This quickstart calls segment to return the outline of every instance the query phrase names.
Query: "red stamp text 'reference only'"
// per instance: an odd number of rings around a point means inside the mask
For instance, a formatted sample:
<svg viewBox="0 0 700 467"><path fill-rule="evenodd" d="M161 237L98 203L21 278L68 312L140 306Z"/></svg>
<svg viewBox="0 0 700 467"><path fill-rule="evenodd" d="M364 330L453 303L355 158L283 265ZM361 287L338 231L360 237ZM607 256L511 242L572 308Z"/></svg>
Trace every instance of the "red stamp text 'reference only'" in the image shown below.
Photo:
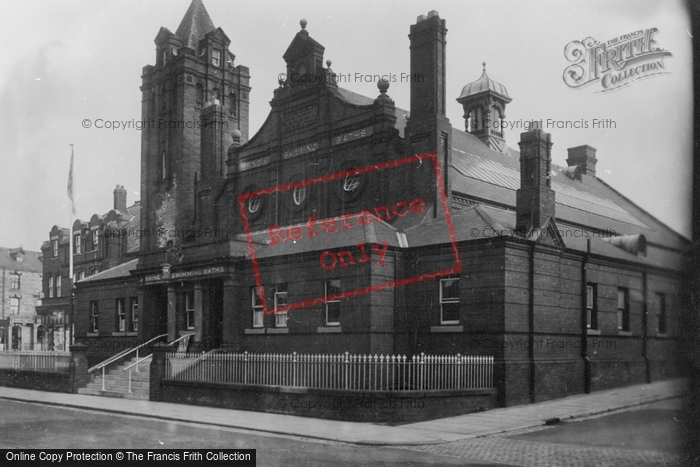
<svg viewBox="0 0 700 467"><path fill-rule="evenodd" d="M462 269L449 205L444 187L440 165L436 153L427 153L326 175L319 177L244 193L237 198L243 221L256 283L264 314L280 313L321 304L389 288L402 286L435 278L460 273ZM248 219L247 202L250 198L260 197L333 181L351 176L389 169L404 165L424 161L432 162L435 171L436 181L442 205L454 260L454 266L448 268L419 275L338 293L324 297L289 303L279 308L268 308L253 238ZM360 226L391 219L392 215L396 218L423 213L426 208L425 201L421 197L396 203L390 206L379 206L369 210L323 219L313 216L304 224L283 227L275 226L266 229L271 247L283 243L332 233L354 227L347 223L354 218ZM342 255L348 251L335 253L329 250L322 252L319 261L321 267L327 270L333 269L339 261L341 266L346 266L350 260L355 265L352 255ZM366 245L356 244L362 254L358 262L369 261L372 251L380 256L378 264L382 264L388 248L388 243Z"/></svg>

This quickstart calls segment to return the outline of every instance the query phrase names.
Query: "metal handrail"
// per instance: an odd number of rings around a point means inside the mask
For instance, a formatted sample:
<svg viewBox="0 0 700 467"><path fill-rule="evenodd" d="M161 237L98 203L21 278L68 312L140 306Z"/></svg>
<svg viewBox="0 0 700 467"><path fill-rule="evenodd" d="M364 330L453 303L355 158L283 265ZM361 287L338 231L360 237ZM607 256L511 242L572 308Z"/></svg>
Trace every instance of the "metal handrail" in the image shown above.
<svg viewBox="0 0 700 467"><path fill-rule="evenodd" d="M97 370L101 369L128 354L132 352L137 351L142 347L147 345L154 341L163 337L167 336L169 334L165 333L155 337L146 342L141 344L135 348L127 349L92 367L88 370L88 374L92 373Z"/></svg>
<svg viewBox="0 0 700 467"><path fill-rule="evenodd" d="M151 354L138 360L122 370L124 371L129 370L128 392L132 394L132 372L131 368L136 365L136 371L139 373L138 364L147 359L152 357L152 352ZM186 338L196 335L193 333L189 333L182 336L167 344L171 346ZM104 375L103 377L103 391L104 389Z"/></svg>
<svg viewBox="0 0 700 467"><path fill-rule="evenodd" d="M134 366L151 357L152 357L152 354L149 355L133 363L127 367L122 370L124 371L131 369ZM171 346L176 343L185 338L194 335L194 333L190 333L182 336L167 345ZM138 367L137 370L138 372Z"/></svg>
<svg viewBox="0 0 700 467"><path fill-rule="evenodd" d="M123 369L123 371L130 370L133 366L137 365L146 360L152 357L152 354L149 355L133 363L127 367ZM136 371L138 372L138 366Z"/></svg>

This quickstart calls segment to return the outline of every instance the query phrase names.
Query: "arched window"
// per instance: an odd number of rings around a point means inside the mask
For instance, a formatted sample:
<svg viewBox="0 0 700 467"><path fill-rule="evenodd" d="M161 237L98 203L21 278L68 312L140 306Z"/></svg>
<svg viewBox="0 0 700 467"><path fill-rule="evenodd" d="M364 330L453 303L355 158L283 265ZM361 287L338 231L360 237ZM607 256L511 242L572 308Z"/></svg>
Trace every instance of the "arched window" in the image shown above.
<svg viewBox="0 0 700 467"><path fill-rule="evenodd" d="M249 213L254 214L258 212L260 208L261 204L261 198L257 196L253 196L248 199L248 209Z"/></svg>
<svg viewBox="0 0 700 467"><path fill-rule="evenodd" d="M168 90L166 86L163 86L161 96L161 111L165 111L167 106L167 104Z"/></svg>
<svg viewBox="0 0 700 467"><path fill-rule="evenodd" d="M160 172L160 178L165 180L168 176L167 151L166 153L166 151L164 147L161 152L160 159L160 168L159 166ZM163 141L162 145L164 146L165 144Z"/></svg>
<svg viewBox="0 0 700 467"><path fill-rule="evenodd" d="M360 174L347 174L344 180L343 189L346 192L351 192L355 190L359 187L360 183Z"/></svg>
<svg viewBox="0 0 700 467"><path fill-rule="evenodd" d="M298 185L300 186L296 186L293 190L293 201L296 206L300 206L305 201L307 193L307 187L304 185Z"/></svg>
<svg viewBox="0 0 700 467"><path fill-rule="evenodd" d="M202 107L204 99L204 92L203 87L199 82L196 86L196 104L198 107Z"/></svg>
<svg viewBox="0 0 700 467"><path fill-rule="evenodd" d="M234 93L230 93L229 96L228 100L229 114L233 116L237 116L237 103L236 94Z"/></svg>

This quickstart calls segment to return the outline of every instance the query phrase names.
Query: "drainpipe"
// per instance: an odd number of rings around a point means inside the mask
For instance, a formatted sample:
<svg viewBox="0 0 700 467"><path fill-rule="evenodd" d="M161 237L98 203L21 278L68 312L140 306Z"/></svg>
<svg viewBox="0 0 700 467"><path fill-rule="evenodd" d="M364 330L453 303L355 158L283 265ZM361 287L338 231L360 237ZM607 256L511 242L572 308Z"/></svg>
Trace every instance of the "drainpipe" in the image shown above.
<svg viewBox="0 0 700 467"><path fill-rule="evenodd" d="M648 338L647 340L648 332L648 289L647 272L645 268L642 272L643 288L643 304L642 327L642 354L645 364L645 376L647 384L651 382L651 374L648 353Z"/></svg>
<svg viewBox="0 0 700 467"><path fill-rule="evenodd" d="M587 239L587 247L586 252L583 256L581 266L581 331L582 335L581 342L581 355L584 366L584 393L591 393L591 363L588 354L587 321L587 284L588 280L587 273L587 266L591 251L591 239Z"/></svg>
<svg viewBox="0 0 700 467"><path fill-rule="evenodd" d="M528 322L528 339L530 343L528 350L529 368L530 377L529 386L529 394L530 402L534 403L536 399L535 381L536 375L534 351L534 275L535 269L534 265L536 244L532 241L530 252L529 277L529 299Z"/></svg>

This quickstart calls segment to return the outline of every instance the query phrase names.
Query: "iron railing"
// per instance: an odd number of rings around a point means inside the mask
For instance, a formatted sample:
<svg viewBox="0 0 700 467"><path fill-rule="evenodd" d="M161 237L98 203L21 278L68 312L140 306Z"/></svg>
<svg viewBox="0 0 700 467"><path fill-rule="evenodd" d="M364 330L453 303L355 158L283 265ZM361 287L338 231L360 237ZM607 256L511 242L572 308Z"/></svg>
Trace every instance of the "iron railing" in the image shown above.
<svg viewBox="0 0 700 467"><path fill-rule="evenodd" d="M285 354L254 354L242 353L179 354L171 353L166 356L166 379L276 386L354 390L405 391L461 389L480 389L493 387L493 356L433 356L422 354L409 358L405 356L352 355L348 353L331 355Z"/></svg>
<svg viewBox="0 0 700 467"><path fill-rule="evenodd" d="M0 352L0 368L5 369L13 369L65 373L69 372L69 366L71 359L71 353L63 351L17 351L13 350Z"/></svg>

